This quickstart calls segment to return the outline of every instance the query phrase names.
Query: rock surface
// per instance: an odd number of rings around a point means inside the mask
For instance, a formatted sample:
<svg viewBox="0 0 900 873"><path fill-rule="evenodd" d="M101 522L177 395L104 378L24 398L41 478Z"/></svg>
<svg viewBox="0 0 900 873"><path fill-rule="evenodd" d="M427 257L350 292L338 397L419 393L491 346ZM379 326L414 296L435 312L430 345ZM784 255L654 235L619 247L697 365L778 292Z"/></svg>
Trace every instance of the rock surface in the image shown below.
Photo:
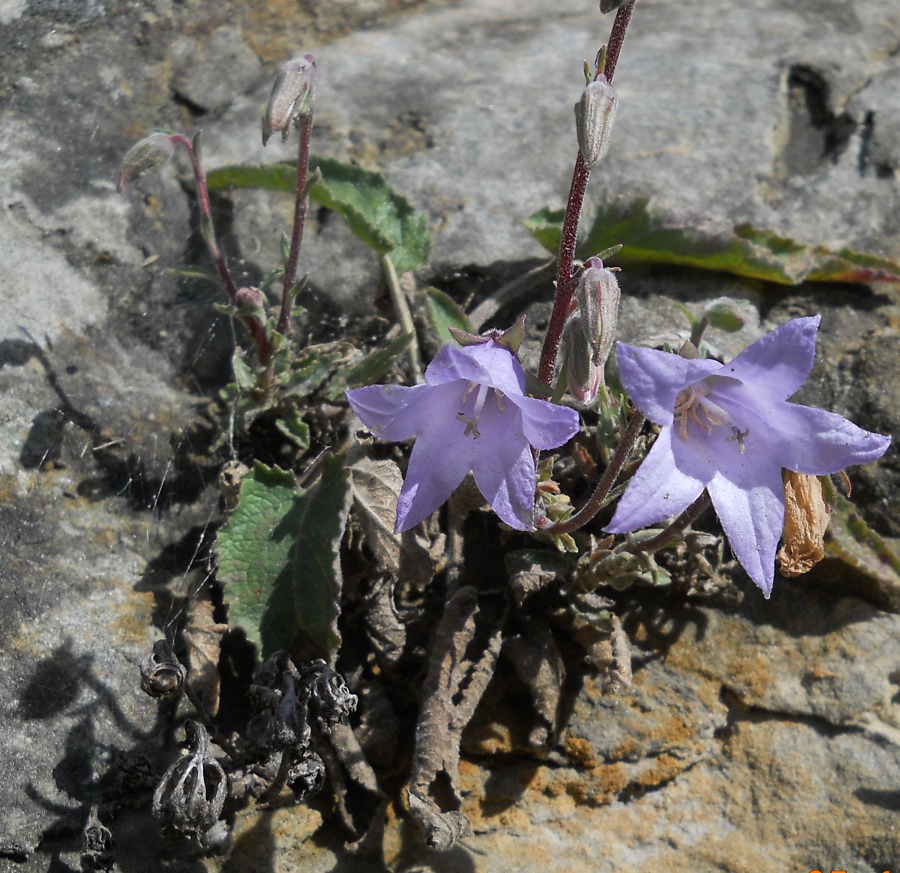
<svg viewBox="0 0 900 873"><path fill-rule="evenodd" d="M113 191L118 162L129 145L155 126L204 131L207 166L293 156L275 140L263 153L257 119L277 63L303 50L316 53L321 79L314 151L380 169L436 226L432 280L474 303L545 256L520 222L543 205L562 206L576 149L572 118L583 58L592 58L610 27L588 0L519 0L335 3L0 3L0 248L3 265L0 378L5 404L0 420L0 629L3 641L0 667L0 871L78 870L79 832L100 792L138 792L143 758L159 773L174 753L168 713L138 691L137 664L171 618L169 591L198 584L190 567L203 564L206 526L216 515L215 471L192 463L194 444L202 445L204 392L219 384L233 338L209 288L166 270L205 264L178 168L141 182L122 198ZM445 857L428 856L401 815L391 812L384 854L398 870L509 870L895 870L900 861L898 617L859 595L838 565L836 589L779 581L769 603L750 589L741 607L691 604L656 595L631 600L625 622L636 648L634 687L616 699L603 695L589 673L571 694L569 718L553 756L538 762L522 750L528 704L493 722L482 715L470 733L462 778L474 834ZM673 207L733 222L750 221L806 241L900 258L900 90L896 87L900 10L891 0L862 3L714 0L697 9L640 0L616 78L622 105L608 159L591 181L591 194L645 194ZM671 329L679 316L667 296L695 306L726 293L749 300L749 332L720 341L727 354L789 317L821 311L820 358L800 401L827 406L886 434L900 431L897 288L806 286L791 290L698 272L643 269L623 273L622 339L638 341ZM126 805L112 823L121 871L374 870L381 866L348 855L327 807L240 813L230 860L205 863L162 841L146 807ZM335 221L314 213L303 254L319 325L334 335L354 316L388 315L374 259ZM274 264L291 203L246 191L221 204L228 254L251 280ZM853 473L856 497L881 533L900 537L898 455L894 448L881 463ZM533 325L546 315L547 286L530 298Z"/></svg>

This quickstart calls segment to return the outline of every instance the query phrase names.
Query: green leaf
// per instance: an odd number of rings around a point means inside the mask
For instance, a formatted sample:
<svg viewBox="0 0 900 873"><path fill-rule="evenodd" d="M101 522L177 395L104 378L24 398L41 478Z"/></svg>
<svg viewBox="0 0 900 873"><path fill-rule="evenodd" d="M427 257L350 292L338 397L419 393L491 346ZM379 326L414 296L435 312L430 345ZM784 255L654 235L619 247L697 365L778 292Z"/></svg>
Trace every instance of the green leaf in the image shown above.
<svg viewBox="0 0 900 873"><path fill-rule="evenodd" d="M874 531L868 526L853 503L842 495L837 495L836 503L829 526L825 546L826 553L859 571L874 582L878 590L879 598L891 603L894 609L900 607L900 556Z"/></svg>
<svg viewBox="0 0 900 873"><path fill-rule="evenodd" d="M834 252L823 246L807 246L771 231L743 224L734 227L700 216L661 209L648 197L627 200L616 200L599 205L586 240L578 246L578 257L585 258L619 243L625 246L615 259L618 264L666 264L721 271L780 284L795 285L805 281L832 282L900 282L900 263L845 249ZM526 220L526 226L539 242L554 253L558 250L564 212L542 209Z"/></svg>
<svg viewBox="0 0 900 873"><path fill-rule="evenodd" d="M453 339L448 328L453 327L465 332L475 334L477 332L462 308L450 296L436 288L430 287L426 290L429 320L438 340L441 345L448 343Z"/></svg>
<svg viewBox="0 0 900 873"><path fill-rule="evenodd" d="M554 254L558 253L565 213L565 209L552 210L546 207L537 211L524 221L524 225L540 244Z"/></svg>
<svg viewBox="0 0 900 873"><path fill-rule="evenodd" d="M325 391L325 397L332 402L344 396L345 389L373 384L385 373L408 348L413 338L413 333L401 334L388 345L369 354L357 363L343 371L338 370Z"/></svg>
<svg viewBox="0 0 900 873"><path fill-rule="evenodd" d="M378 254L388 255L398 272L419 269L430 255L431 237L425 216L416 212L405 198L395 193L383 176L333 159L310 157L310 171L320 171L322 179L310 189L310 197L318 203L337 212L358 237ZM265 165L230 166L211 171L206 179L210 190L251 187L294 194L296 182L295 163L283 163Z"/></svg>
<svg viewBox="0 0 900 873"><path fill-rule="evenodd" d="M299 410L290 404L280 409L280 414L275 423L278 430L295 444L300 452L304 452L309 448L310 440L310 431Z"/></svg>
<svg viewBox="0 0 900 873"><path fill-rule="evenodd" d="M293 474L258 463L242 481L238 504L217 537L216 548L219 580L224 583L231 624L242 627L264 658L274 651L302 645L306 651L329 661L341 642L337 626L341 586L340 545L351 503L350 477L340 458L326 458L321 479L309 489L298 489Z"/></svg>
<svg viewBox="0 0 900 873"><path fill-rule="evenodd" d="M348 350L345 345L330 344L319 346L312 346L304 350L304 357L295 361L286 362L284 371L278 373L278 379L286 388L289 394L305 398L322 386L334 370L337 362L346 355Z"/></svg>

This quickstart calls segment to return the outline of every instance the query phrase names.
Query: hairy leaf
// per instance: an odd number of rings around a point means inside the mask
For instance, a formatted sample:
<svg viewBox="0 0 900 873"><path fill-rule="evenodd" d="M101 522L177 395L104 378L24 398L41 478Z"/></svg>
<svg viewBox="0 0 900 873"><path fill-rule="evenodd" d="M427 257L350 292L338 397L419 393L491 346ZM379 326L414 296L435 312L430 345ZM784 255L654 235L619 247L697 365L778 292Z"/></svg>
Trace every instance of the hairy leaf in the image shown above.
<svg viewBox="0 0 900 873"><path fill-rule="evenodd" d="M900 264L845 248L835 252L823 246L810 246L748 224L733 226L694 214L664 210L647 197L634 199L610 201L599 205L587 237L578 247L578 255L582 259L621 243L624 247L615 257L616 264L669 264L724 272L786 285L796 285L806 281L833 282L900 282ZM564 211L544 209L532 214L525 226L539 242L554 253L559 248Z"/></svg>
<svg viewBox="0 0 900 873"><path fill-rule="evenodd" d="M461 307L444 292L436 288L431 287L426 290L429 320L438 340L441 345L451 341L452 337L448 328L453 327L468 333L478 333Z"/></svg>
<svg viewBox="0 0 900 873"><path fill-rule="evenodd" d="M330 659L340 643L337 622L341 584L339 549L351 502L350 478L340 459L327 458L321 479L309 489L298 489L293 474L258 463L242 481L238 504L219 533L216 545L219 579L225 584L231 624L241 626L264 657L281 648L289 649L298 641L317 656Z"/></svg>
<svg viewBox="0 0 900 873"><path fill-rule="evenodd" d="M427 542L414 529L398 535L394 531L397 502L403 483L403 477L396 463L391 460L377 461L362 456L350 466L355 511L366 537L366 542L374 557L378 572L402 577L405 583L415 588L423 587L433 578L434 564L429 552Z"/></svg>
<svg viewBox="0 0 900 873"><path fill-rule="evenodd" d="M373 384L383 375L408 348L413 337L412 332L401 335L382 348L377 349L347 368L336 372L330 381L324 393L328 400L334 401L342 397L346 389Z"/></svg>
<svg viewBox="0 0 900 873"><path fill-rule="evenodd" d="M872 592L877 598L895 609L900 609L900 556L875 532L866 523L850 500L838 495L825 543L826 553L855 569L871 579L876 590Z"/></svg>
<svg viewBox="0 0 900 873"><path fill-rule="evenodd" d="M337 212L356 236L379 254L387 254L398 272L418 269L426 262L430 253L431 237L425 216L416 212L405 198L395 193L382 175L328 158L310 157L310 170L321 172L321 181L311 187L310 197L318 203ZM207 180L210 190L247 187L295 193L296 169L292 161L263 165L227 166L209 172Z"/></svg>

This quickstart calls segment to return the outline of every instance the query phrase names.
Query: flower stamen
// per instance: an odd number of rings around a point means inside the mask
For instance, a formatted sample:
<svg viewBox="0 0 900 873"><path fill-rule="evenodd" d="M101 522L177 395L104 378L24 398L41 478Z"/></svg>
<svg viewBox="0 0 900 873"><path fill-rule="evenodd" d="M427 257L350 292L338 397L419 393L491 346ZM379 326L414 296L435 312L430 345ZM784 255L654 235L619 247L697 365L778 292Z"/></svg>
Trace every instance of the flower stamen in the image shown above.
<svg viewBox="0 0 900 873"><path fill-rule="evenodd" d="M700 386L690 385L679 393L676 399L674 410L675 419L678 423L678 435L683 442L688 440L687 428L689 420L694 422L709 435L712 431L713 427L725 424L728 420L727 413L707 398L706 393ZM698 413L698 406L704 417L705 421L701 419Z"/></svg>
<svg viewBox="0 0 900 873"><path fill-rule="evenodd" d="M483 408L489 388L489 386L475 382L469 382L463 394L462 399L463 404L467 403L469 398L475 389L478 389L471 416L467 416L461 411L456 413L455 417L466 425L464 436L472 436L476 439L481 436L477 426L479 416Z"/></svg>

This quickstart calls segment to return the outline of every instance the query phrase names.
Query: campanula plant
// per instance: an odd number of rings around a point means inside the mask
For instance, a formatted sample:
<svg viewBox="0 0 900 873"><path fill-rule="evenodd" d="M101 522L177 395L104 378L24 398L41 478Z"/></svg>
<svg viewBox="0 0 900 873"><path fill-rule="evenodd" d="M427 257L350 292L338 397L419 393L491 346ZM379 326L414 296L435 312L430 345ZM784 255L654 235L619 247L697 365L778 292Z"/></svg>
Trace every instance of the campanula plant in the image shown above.
<svg viewBox="0 0 900 873"><path fill-rule="evenodd" d="M203 235L232 316L247 329L252 355L238 349L233 360L234 383L218 397L232 463L214 550L214 578L231 624L260 656L243 737L226 727L223 764L210 765L206 735L216 736L216 707L200 704L193 757L170 768L153 803L158 817L206 847L228 837L226 801L251 795L270 803L288 786L298 800L330 780L357 847L377 843L397 773L405 772L401 804L433 850L447 850L468 833L459 772L460 741L503 652L532 696L542 720L529 734L529 745L544 755L558 735L564 657L553 636L565 633L591 653L591 664L609 664L607 690L628 685L631 660L614 593L628 587L679 582L683 593L696 576L736 593L722 533L693 529L711 505L736 560L767 599L772 595L777 562L785 576L804 572L823 556L824 533L837 491L829 476L882 457L892 441L830 412L791 402L813 368L819 315L789 320L723 363L704 345L704 330L740 331L745 320L735 302L721 297L688 319L688 337L678 351L616 342L628 274L611 262L657 253L658 263L699 265L772 280L773 272L753 273L762 242L779 265L785 251L844 281L900 280L885 261L794 246L766 231L740 234L740 247L660 220L614 222L603 245L592 230L589 251L575 252L589 174L602 164L621 111L613 77L636 0L604 0L600 8L617 9L608 43L588 67L574 115L577 152L565 211L534 233L557 252L552 308L546 328L528 338L540 354L533 376L523 367L524 315L510 329L479 332L445 293L429 289L425 315L415 320L409 306L422 303L399 276L425 267L430 249L428 221L374 172L309 154L319 74L310 54L282 66L263 116L263 141L298 130L297 162L219 169L207 176L200 163L199 139L154 132L127 153L120 185L158 168L180 146L190 157ZM304 345L293 328L302 291L301 250L309 198L336 212L377 257L399 327L365 356L348 341ZM256 288L236 282L214 231L209 193L243 185L292 193L294 223L283 239L282 260ZM190 682L169 639L157 643L153 674ZM170 778L189 771L201 807L181 802ZM279 466L261 463L253 441L263 433L276 448ZM365 756L374 749L388 778L381 780ZM386 448L360 436L359 422L381 442L412 445ZM359 705L363 740L346 721ZM438 347L423 375L419 350ZM486 504L494 512L466 516L467 507ZM712 541L716 567L701 553ZM175 679L155 685L164 697ZM417 724L398 726L412 712Z"/></svg>

